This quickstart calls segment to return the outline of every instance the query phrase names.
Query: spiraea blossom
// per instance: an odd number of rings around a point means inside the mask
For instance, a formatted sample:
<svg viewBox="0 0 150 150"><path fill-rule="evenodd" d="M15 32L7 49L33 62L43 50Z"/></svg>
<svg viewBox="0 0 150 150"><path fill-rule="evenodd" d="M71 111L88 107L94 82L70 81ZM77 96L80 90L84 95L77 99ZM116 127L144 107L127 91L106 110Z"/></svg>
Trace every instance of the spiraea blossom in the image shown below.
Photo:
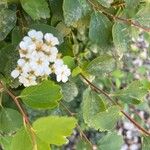
<svg viewBox="0 0 150 150"><path fill-rule="evenodd" d="M70 76L71 72L67 65L65 65L63 61L60 57L60 53L58 53L57 45L59 45L59 41L57 37L50 33L46 33L45 36L41 31L31 30L27 33L29 34L23 38L19 45L19 53L20 57L18 61L17 60L17 65L15 69L11 72L11 76L15 79L16 78L18 78L19 82L23 84L26 87L38 84L39 81L46 78L52 74L52 73L56 75L56 78L57 82L64 82L64 83L68 81L68 77Z"/></svg>

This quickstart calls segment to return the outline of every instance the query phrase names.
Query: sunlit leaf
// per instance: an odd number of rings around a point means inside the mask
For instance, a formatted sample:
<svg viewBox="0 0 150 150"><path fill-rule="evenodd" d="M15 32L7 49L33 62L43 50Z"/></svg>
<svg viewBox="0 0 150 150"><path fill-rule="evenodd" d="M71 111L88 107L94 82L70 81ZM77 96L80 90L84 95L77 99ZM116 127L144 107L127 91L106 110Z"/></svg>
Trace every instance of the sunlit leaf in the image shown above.
<svg viewBox="0 0 150 150"><path fill-rule="evenodd" d="M40 118L33 123L33 127L36 132L37 135L41 140L46 142L50 144L60 145L65 144L68 140L67 141L66 137L70 136L70 135L75 127L77 122L76 121L74 118L70 117L62 117L54 116L50 116L48 117L44 117Z"/></svg>
<svg viewBox="0 0 150 150"><path fill-rule="evenodd" d="M58 104L58 103L62 97L61 88L60 86L55 84L55 83L51 81L46 80L41 83L35 86L31 86L26 88L22 91L20 96L24 103L29 106L33 108L39 108L44 109L49 108L53 108L59 105Z"/></svg>

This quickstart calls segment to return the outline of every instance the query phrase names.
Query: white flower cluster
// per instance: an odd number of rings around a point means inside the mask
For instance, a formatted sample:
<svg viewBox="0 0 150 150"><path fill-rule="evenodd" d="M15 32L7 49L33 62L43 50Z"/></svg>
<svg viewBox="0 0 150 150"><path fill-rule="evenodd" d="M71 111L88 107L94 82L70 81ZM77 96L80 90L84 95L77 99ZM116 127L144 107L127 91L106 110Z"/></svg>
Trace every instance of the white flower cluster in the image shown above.
<svg viewBox="0 0 150 150"><path fill-rule="evenodd" d="M11 76L14 78L18 78L20 83L22 83L25 87L33 85L36 85L40 79L43 79L48 77L52 73L56 74L56 78L58 82L62 81L64 83L68 81L68 77L70 76L71 72L67 65L64 64L62 59L60 57L60 53L58 53L58 51L57 47L56 47L59 43L58 39L52 34L51 33L47 33L44 35L41 31L31 30L28 32L28 36L25 36L19 45L19 50L20 58L17 62L17 67L11 72Z"/></svg>

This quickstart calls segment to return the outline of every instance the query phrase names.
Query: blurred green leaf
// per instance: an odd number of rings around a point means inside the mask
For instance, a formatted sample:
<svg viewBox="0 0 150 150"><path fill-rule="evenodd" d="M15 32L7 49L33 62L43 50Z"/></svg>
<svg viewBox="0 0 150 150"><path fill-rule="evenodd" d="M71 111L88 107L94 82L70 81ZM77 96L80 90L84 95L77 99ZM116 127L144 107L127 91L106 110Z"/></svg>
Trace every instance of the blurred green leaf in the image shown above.
<svg viewBox="0 0 150 150"><path fill-rule="evenodd" d="M113 40L115 47L119 53L120 51L121 55L123 51L124 52L128 50L130 45L131 39L131 35L129 26L123 23L116 22L113 26L112 32L113 38Z"/></svg>
<svg viewBox="0 0 150 150"><path fill-rule="evenodd" d="M104 131L108 130L112 130L115 126L117 122L120 117L119 113L120 113L118 106L115 106L109 107L107 110L105 104L101 97L99 97L96 93L91 91L91 90L88 89L84 91L83 96L83 102L82 106L83 106L82 110L83 112L83 116L85 123L87 123L89 127L91 127L97 130Z"/></svg>
<svg viewBox="0 0 150 150"><path fill-rule="evenodd" d="M35 140L34 138L35 142L34 140L35 143L33 143L33 134L32 136L29 128L23 128L19 130L15 135L12 140L11 147L11 149L9 150L35 150L33 149L42 150L50 150L50 145L46 142L42 141L41 139L36 136L36 132L34 136Z"/></svg>
<svg viewBox="0 0 150 150"><path fill-rule="evenodd" d="M10 150L10 146L12 146L10 144L12 140L12 136L1 136L0 141L1 145L4 150Z"/></svg>
<svg viewBox="0 0 150 150"><path fill-rule="evenodd" d="M123 78L124 76L124 75L123 71L119 70L116 70L112 72L112 76L116 78Z"/></svg>
<svg viewBox="0 0 150 150"><path fill-rule="evenodd" d="M63 83L61 87L62 87L63 100L67 102L69 102L73 100L74 100L74 99L78 94L78 89L76 85L73 81L70 81L68 82L64 84Z"/></svg>
<svg viewBox="0 0 150 150"><path fill-rule="evenodd" d="M150 12L149 14L150 10L150 4L147 4L146 7L144 7L141 9L139 11L133 19L133 20L139 24L140 25L146 28L150 28L150 14L149 16Z"/></svg>
<svg viewBox="0 0 150 150"><path fill-rule="evenodd" d="M140 3L140 0L125 0L125 6L126 6L125 10L124 10L126 15L131 18L135 16L137 12L139 7L138 7ZM134 7L133 8L133 6L134 6Z"/></svg>
<svg viewBox="0 0 150 150"><path fill-rule="evenodd" d="M72 25L78 21L82 16L82 8L78 0L72 0L74 1L68 0L64 0L63 5L63 10L65 23L69 26Z"/></svg>
<svg viewBox="0 0 150 150"><path fill-rule="evenodd" d="M112 72L115 68L115 59L111 56L107 54L103 54L105 55L102 55L96 58L90 62L86 68L89 73L93 75L98 76L102 74L108 73Z"/></svg>
<svg viewBox="0 0 150 150"><path fill-rule="evenodd" d="M77 67L73 69L72 73L72 77L74 77L78 75L82 72L82 70L78 65Z"/></svg>
<svg viewBox="0 0 150 150"><path fill-rule="evenodd" d="M21 41L22 39L20 28L17 26L13 29L12 34L12 43L17 46Z"/></svg>
<svg viewBox="0 0 150 150"><path fill-rule="evenodd" d="M142 140L142 150L149 150L150 148L150 137L146 136L143 135Z"/></svg>
<svg viewBox="0 0 150 150"><path fill-rule="evenodd" d="M38 1L32 0L20 0L21 2L21 4L23 8L32 18L32 19L36 20L37 18L37 20L42 18L45 19L50 17L50 10L48 6L48 4L46 0L36 0Z"/></svg>
<svg viewBox="0 0 150 150"><path fill-rule="evenodd" d="M51 81L47 80L46 80L35 86L31 86L26 88L22 91L20 96L24 103L29 106L33 108L39 109L38 108L44 109L53 108L59 105L58 104L58 103L62 97L61 88L60 86Z"/></svg>
<svg viewBox="0 0 150 150"><path fill-rule="evenodd" d="M63 59L65 65L67 65L72 71L75 67L75 61L73 57L69 56L64 56Z"/></svg>
<svg viewBox="0 0 150 150"><path fill-rule="evenodd" d="M114 1L112 0L97 0L102 6L106 7L110 7L112 2Z"/></svg>
<svg viewBox="0 0 150 150"><path fill-rule="evenodd" d="M110 132L112 133L107 133L106 135L102 137L102 140L101 138L98 144L101 150L120 150L122 145L123 145L124 141L123 142L123 138L120 134L119 136L116 132Z"/></svg>
<svg viewBox="0 0 150 150"><path fill-rule="evenodd" d="M52 25L55 25L59 22L63 20L63 9L62 8L63 0L48 0L49 2L52 15L51 22Z"/></svg>
<svg viewBox="0 0 150 150"><path fill-rule="evenodd" d="M67 27L63 22L61 22L57 24L56 28L64 37L68 35L71 31L71 28Z"/></svg>
<svg viewBox="0 0 150 150"><path fill-rule="evenodd" d="M11 143L11 147L10 150L33 150L33 145L31 136L27 130L28 129L21 128L23 129L21 129L17 132L13 138Z"/></svg>
<svg viewBox="0 0 150 150"><path fill-rule="evenodd" d="M8 9L3 9L1 10L0 11L0 41L4 40L9 33L13 28L15 25L17 20L16 13L15 11Z"/></svg>
<svg viewBox="0 0 150 150"><path fill-rule="evenodd" d="M115 93L114 92L114 96L118 98L120 100L126 103L138 104L142 101L144 97L147 93L147 89L144 88L143 84L139 81L134 81L125 88L120 90Z"/></svg>
<svg viewBox="0 0 150 150"><path fill-rule="evenodd" d="M61 52L63 56L68 56L66 55L71 56L73 57L74 56L73 51L73 47L71 42L69 41L71 40L66 39L59 47L59 51Z"/></svg>
<svg viewBox="0 0 150 150"><path fill-rule="evenodd" d="M91 18L89 30L89 37L92 42L97 44L102 47L105 47L110 44L111 37L111 33L112 25L110 20L103 14L99 12L93 12Z"/></svg>
<svg viewBox="0 0 150 150"><path fill-rule="evenodd" d="M87 0L78 0L82 8L82 11L84 15L85 15L91 11L91 8Z"/></svg>
<svg viewBox="0 0 150 150"><path fill-rule="evenodd" d="M2 108L0 112L0 131L1 131L5 133L9 133L17 131L23 124L23 122L21 114L17 111L13 109L7 108Z"/></svg>
<svg viewBox="0 0 150 150"><path fill-rule="evenodd" d="M76 121L74 118L70 117L62 117L54 116L50 116L48 117L44 117L40 118L33 123L33 127L35 130L37 135L41 140L46 142L47 143L52 144L59 145L59 146L66 143L68 140L66 138L68 135L69 137L75 127L77 122Z"/></svg>
<svg viewBox="0 0 150 150"><path fill-rule="evenodd" d="M1 57L0 62L1 66L0 69L0 74L2 74L5 78L9 84L10 84L10 83L12 79L11 75L11 71L16 67L17 61L19 57L19 53L18 50L17 50L15 45L9 44L7 44L3 46L1 50L0 48L0 59Z"/></svg>

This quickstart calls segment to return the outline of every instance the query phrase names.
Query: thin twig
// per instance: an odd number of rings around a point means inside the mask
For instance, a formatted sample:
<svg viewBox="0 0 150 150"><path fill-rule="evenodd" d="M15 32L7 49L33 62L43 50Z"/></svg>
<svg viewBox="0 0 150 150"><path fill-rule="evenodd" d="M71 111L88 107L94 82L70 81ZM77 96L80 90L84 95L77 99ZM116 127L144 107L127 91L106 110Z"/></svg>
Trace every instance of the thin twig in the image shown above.
<svg viewBox="0 0 150 150"><path fill-rule="evenodd" d="M110 100L112 104L117 105L122 109L120 110L123 115L127 118L141 131L147 135L149 135L150 137L150 134L147 130L142 127L133 119L125 112L124 112L119 104L110 97L108 93L99 88L92 83L82 74L81 73L81 77L89 84L87 85L91 85L89 86L93 88L90 89L94 88L96 90L94 91L98 91L96 92L104 95Z"/></svg>
<svg viewBox="0 0 150 150"><path fill-rule="evenodd" d="M16 96L8 89L0 82L0 86L3 87L4 91L8 93L8 94L12 99L15 103L19 110L22 115L23 119L23 122L29 126L30 131L32 139L33 145L33 150L37 150L37 146L36 142L34 129L33 129L27 116L24 110L20 104Z"/></svg>
<svg viewBox="0 0 150 150"><path fill-rule="evenodd" d="M79 124L77 122L77 127L81 134L82 135L81 138L84 137L85 141L89 144L92 149L93 149L93 144L91 142L84 133L81 128ZM60 104L70 116L74 116L74 112L73 114L61 101Z"/></svg>
<svg viewBox="0 0 150 150"><path fill-rule="evenodd" d="M93 3L93 0L87 0L93 8L95 8L97 11L102 12L106 15L110 17L115 20L118 20L124 22L124 23L129 25L133 25L133 26L143 30L147 32L150 32L150 28L142 26L140 24L129 19L122 18L114 15L108 12L103 9L101 9L103 8L99 6L101 5L97 6Z"/></svg>

